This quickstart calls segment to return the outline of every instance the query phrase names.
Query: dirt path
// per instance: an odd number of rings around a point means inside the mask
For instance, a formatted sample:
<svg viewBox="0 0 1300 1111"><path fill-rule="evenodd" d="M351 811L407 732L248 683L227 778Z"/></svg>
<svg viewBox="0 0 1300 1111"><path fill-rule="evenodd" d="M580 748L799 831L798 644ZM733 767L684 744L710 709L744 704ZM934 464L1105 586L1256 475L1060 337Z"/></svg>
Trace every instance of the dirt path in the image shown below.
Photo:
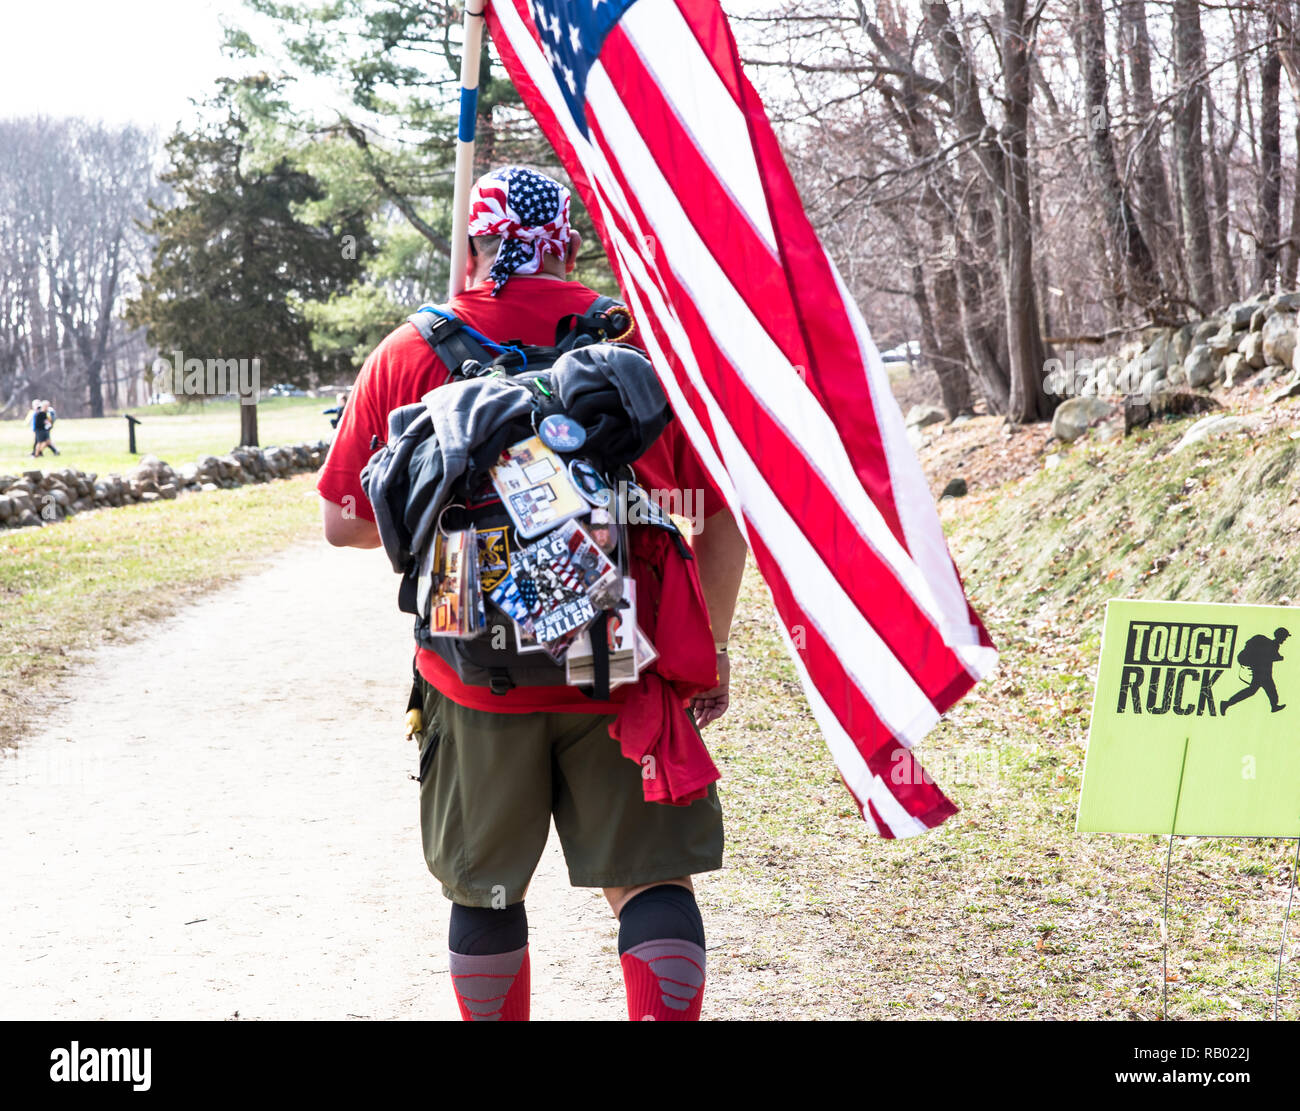
<svg viewBox="0 0 1300 1111"><path fill-rule="evenodd" d="M448 906L423 865L418 829L414 746L401 740L400 718L409 688L409 620L395 609L395 580L379 552L334 551L314 542L282 554L266 571L210 596L131 643L104 648L91 659L70 699L0 764L0 852L5 880L0 915L0 1019L229 1019L456 1018L445 953ZM570 889L554 835L529 895L535 1018L620 1018L625 1016L612 919L600 894Z"/></svg>

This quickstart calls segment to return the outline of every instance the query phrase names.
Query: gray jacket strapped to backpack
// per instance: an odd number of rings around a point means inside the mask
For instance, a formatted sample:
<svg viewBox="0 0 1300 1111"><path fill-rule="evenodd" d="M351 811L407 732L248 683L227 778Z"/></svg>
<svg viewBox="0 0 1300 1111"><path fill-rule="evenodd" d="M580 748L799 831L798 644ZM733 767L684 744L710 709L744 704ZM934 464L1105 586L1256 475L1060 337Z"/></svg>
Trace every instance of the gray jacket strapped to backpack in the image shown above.
<svg viewBox="0 0 1300 1111"><path fill-rule="evenodd" d="M443 509L479 487L504 447L530 436L540 419L551 412L564 412L590 431L579 455L606 472L640 457L664 429L672 414L648 359L636 348L582 337L555 356L558 349L514 348L511 355L494 359L461 323L424 310L409 318L453 375L453 380L389 414L387 440L362 470L361 483L373 507L380 536L394 570L402 575L398 608L416 615L416 642L449 662L464 682L502 692L516 685L563 685L564 669L542 653L517 653L511 635L507 648L493 647L491 635L469 639L433 635L417 606L419 557L430 544ZM500 504L468 514L481 527L510 523ZM530 361L517 374L500 373L501 364L526 358ZM489 373L458 378L468 363L472 375L487 361ZM592 318L594 306L580 320Z"/></svg>

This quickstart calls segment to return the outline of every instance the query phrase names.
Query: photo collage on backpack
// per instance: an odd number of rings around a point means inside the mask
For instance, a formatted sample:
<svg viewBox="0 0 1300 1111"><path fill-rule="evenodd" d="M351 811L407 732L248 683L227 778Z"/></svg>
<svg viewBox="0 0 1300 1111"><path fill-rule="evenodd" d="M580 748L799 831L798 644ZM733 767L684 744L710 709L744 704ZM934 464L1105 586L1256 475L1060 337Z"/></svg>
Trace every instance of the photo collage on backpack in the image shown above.
<svg viewBox="0 0 1300 1111"><path fill-rule="evenodd" d="M568 464L536 434L505 449L491 472L491 486L514 527L440 529L420 573L420 607L429 617L430 632L436 636L477 637L488 629L487 601L513 622L517 652L544 652L556 663L566 665L566 682L575 685L595 682L595 659L590 627L604 613L611 687L632 682L658 657L656 649L637 623L636 585L616 564L620 533L613 511L614 492L588 461L575 457Z"/></svg>

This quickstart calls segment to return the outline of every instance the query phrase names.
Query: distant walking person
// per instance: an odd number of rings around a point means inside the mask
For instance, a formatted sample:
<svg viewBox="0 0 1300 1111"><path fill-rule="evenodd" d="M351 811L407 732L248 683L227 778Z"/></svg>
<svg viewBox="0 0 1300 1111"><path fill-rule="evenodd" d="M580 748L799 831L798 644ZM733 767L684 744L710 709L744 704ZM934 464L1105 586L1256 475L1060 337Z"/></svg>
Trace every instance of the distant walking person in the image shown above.
<svg viewBox="0 0 1300 1111"><path fill-rule="evenodd" d="M346 393L338 393L335 407L323 410L324 415L329 416L332 429L337 429L339 422L342 417L346 405L348 394Z"/></svg>
<svg viewBox="0 0 1300 1111"><path fill-rule="evenodd" d="M1251 671L1251 680L1248 686L1229 699L1220 703L1220 715L1226 714L1228 708L1250 697L1258 691L1263 690L1270 701L1271 711L1275 713L1285 708L1285 704L1279 704L1273 673L1273 664L1282 660L1280 652L1281 645L1290 637L1287 628L1277 628L1272 639L1260 633L1248 640L1238 657L1238 663Z"/></svg>
<svg viewBox="0 0 1300 1111"><path fill-rule="evenodd" d="M33 417L35 441L33 452L33 456L40 457L46 448L52 451L56 456L61 454L52 440L51 431L56 418L54 410L48 401L43 401L34 413Z"/></svg>

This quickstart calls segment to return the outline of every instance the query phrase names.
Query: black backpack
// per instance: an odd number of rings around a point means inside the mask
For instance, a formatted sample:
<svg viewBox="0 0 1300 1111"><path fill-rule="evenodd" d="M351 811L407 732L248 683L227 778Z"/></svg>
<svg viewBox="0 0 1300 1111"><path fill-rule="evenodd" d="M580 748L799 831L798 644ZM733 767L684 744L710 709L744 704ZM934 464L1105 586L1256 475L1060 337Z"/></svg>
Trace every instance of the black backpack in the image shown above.
<svg viewBox="0 0 1300 1111"><path fill-rule="evenodd" d="M440 656L466 685L487 687L497 695L519 686L565 685L566 669L541 651L518 651L513 622L491 607L486 631L474 638L433 635L418 605L420 556L431 539L429 523L453 530L473 525L479 533L512 532L512 521L486 478L486 469L504 446L528 435L529 427L505 428L482 448L477 464L445 505L431 505L424 517L425 528L408 535L393 526L411 493L400 484L412 451L432 434L432 421L422 402L390 413L390 437L369 462L361 480L376 510L376 520L393 566L403 574L398 608L416 616L415 637L419 646ZM549 386L551 368L563 354L588 345L614 343L632 330L632 318L623 305L610 297L600 297L583 314L571 314L558 320L554 347L489 341L445 309L427 306L408 317L456 382L503 375L529 385L535 394L534 420L560 408ZM657 437L671 415L665 400L663 423L638 430L645 442L630 448L625 437L593 457L586 446L577 453L606 475L614 490L632 474L623 468ZM598 701L608 698L608 658L603 613L591 628L595 682L590 692ZM677 532L666 514L649 512L631 515ZM679 535L674 536L680 550L687 548Z"/></svg>
<svg viewBox="0 0 1300 1111"><path fill-rule="evenodd" d="M1265 666L1273 660L1275 643L1273 639L1263 634L1259 634L1249 639L1238 656L1238 664L1252 670Z"/></svg>

